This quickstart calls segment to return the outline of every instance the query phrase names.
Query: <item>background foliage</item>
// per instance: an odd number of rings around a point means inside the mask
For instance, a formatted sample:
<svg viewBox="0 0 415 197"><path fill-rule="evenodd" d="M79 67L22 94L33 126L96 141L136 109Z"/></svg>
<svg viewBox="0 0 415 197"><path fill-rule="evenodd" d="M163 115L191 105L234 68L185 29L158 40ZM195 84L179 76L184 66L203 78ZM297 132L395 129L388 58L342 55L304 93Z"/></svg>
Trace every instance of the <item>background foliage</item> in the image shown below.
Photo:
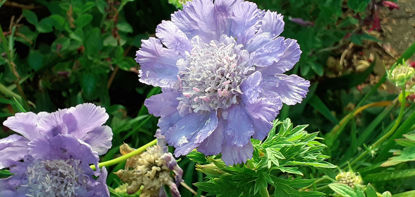
<svg viewBox="0 0 415 197"><path fill-rule="evenodd" d="M362 88L361 84L370 84L369 76L375 74L374 68L377 61L373 60L363 69L353 69L349 72L344 72L343 67L330 67L329 61L332 57L339 59L351 43L362 48L370 42L382 42L366 30L376 27L374 6L381 6L383 1L367 0L253 0L260 8L273 10L283 14L286 24L283 36L297 39L303 52L300 61L292 72L304 76L312 82L309 94L302 104L292 107L284 106L278 118L283 122L277 122L268 139L263 142L255 141L255 155L253 160L244 165L231 168L225 166L215 157L206 158L196 152L179 160L184 172L184 180L189 185L199 181L195 188L199 194L220 194L228 191L222 182L239 184L241 177L256 182L253 188L244 187L244 193L250 196L265 195L263 188L268 188L274 196L295 195L318 196L329 194L348 196L374 196L377 191L410 196L415 188L414 123L414 106L410 101L403 112L403 120L393 135L377 147L370 146L393 127L399 112L397 93L384 91L377 88L386 80L385 76L379 75L377 82ZM15 1L4 1L0 2L0 116L2 120L20 111L52 111L86 102L93 102L105 107L110 115L108 123L114 131L113 148L100 160L105 161L118 156L118 148L124 141L134 147L138 147L152 140L156 127L157 119L149 115L143 104L144 99L161 91L159 89L140 84L137 76L139 67L134 60L135 52L140 46L141 40L153 36L156 26L163 20L168 20L179 4L173 0L117 0ZM359 172L365 184L354 188L336 182L335 177L341 170ZM118 187L121 181L112 173L124 166L120 164L109 169L108 185L112 188ZM305 133L305 126L293 126L288 117L296 124L309 124L309 131L321 131L318 133ZM415 50L413 44L402 57L407 61ZM13 132L3 127L0 137L8 136ZM190 192L181 187L182 196L193 196ZM358 154L366 154L365 158L353 162ZM8 171L0 171L0 176L8 176ZM296 151L304 155L295 156ZM278 124L279 132L274 133Z"/></svg>

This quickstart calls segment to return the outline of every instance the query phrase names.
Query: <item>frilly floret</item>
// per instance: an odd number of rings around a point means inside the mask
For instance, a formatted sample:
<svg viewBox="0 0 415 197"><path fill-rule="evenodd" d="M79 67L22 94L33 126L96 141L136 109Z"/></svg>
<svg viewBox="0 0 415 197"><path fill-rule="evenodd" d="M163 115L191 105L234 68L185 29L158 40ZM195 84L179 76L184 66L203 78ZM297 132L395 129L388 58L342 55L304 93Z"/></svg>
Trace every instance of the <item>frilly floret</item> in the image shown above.
<svg viewBox="0 0 415 197"><path fill-rule="evenodd" d="M301 53L300 47L295 40L280 36L284 28L283 16L275 12L259 10L255 3L239 0L194 0L185 4L183 9L172 14L171 21L164 21L156 28L156 36L143 41L136 59L141 67L139 76L141 83L162 87L162 93L151 97L144 102L150 113L160 117L158 125L168 144L174 146L176 156L185 155L194 149L208 155L222 154L222 158L226 164L231 165L244 162L252 157L253 148L250 141L251 137L261 140L265 138L283 104L292 105L300 103L307 94L310 82L296 75L287 75L283 72L290 71L299 60Z"/></svg>

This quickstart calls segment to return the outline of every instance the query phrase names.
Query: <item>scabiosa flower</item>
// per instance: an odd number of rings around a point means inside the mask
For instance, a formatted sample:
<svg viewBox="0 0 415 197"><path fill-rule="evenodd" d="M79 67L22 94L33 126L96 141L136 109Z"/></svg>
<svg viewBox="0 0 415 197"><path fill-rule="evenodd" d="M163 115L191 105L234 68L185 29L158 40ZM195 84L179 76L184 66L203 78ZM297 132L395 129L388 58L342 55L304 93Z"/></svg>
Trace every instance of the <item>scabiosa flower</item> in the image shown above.
<svg viewBox="0 0 415 197"><path fill-rule="evenodd" d="M185 155L195 148L207 155L222 154L222 158L226 164L230 165L244 162L252 157L253 148L250 141L251 137L261 140L265 138L283 103L293 105L302 101L308 90L309 82L296 75L288 75L282 74L292 68L300 58L301 51L296 41L279 36L282 32L284 25L283 16L275 12L259 10L254 3L239 0L194 0L185 4L183 9L172 14L172 21L164 21L156 28L156 36L143 41L141 48L137 53L136 61L141 65L140 81L144 83L162 88L162 94L153 96L145 101L150 113L160 117L158 125L169 144L175 146L175 156Z"/></svg>
<svg viewBox="0 0 415 197"><path fill-rule="evenodd" d="M103 125L108 118L108 114L106 113L104 108L96 106L93 104L88 103L86 104L82 104L66 109L62 109L52 113L41 112L37 114L31 112L23 113L17 113L13 116L8 118L3 124L7 127L21 135L14 134L6 138L0 140L0 164L0 169L9 167L9 162L16 161L23 159L28 153L28 143L39 138L51 137L59 135L65 135L72 136L90 145L93 151L100 155L105 154L111 146L112 134L111 128Z"/></svg>
<svg viewBox="0 0 415 197"><path fill-rule="evenodd" d="M104 108L98 107L92 104L82 104L75 107L65 109L52 113L41 112L37 114L31 112L25 113L18 113L13 116L8 118L3 124L21 135L15 134L0 140L0 169L8 167L13 174L10 178L0 180L0 196L109 196L105 183L106 177L106 170L104 168L95 172L90 169L90 164L98 165L98 155L103 154L111 147L112 131L108 126L102 126L108 118Z"/></svg>
<svg viewBox="0 0 415 197"><path fill-rule="evenodd" d="M29 142L27 146L29 154L24 156L23 162L19 161L13 161L9 162L10 171L13 175L5 179L0 179L0 196L21 196L44 197L68 197L83 196L87 197L104 196L110 196L106 184L106 180L107 172L105 168L95 171L90 168L90 164L94 164L98 168L98 155L91 148L88 144L74 137L66 135L57 135L49 138L37 138Z"/></svg>
<svg viewBox="0 0 415 197"><path fill-rule="evenodd" d="M163 146L157 145L148 148L144 153L128 158L125 166L125 170L120 170L115 173L124 182L129 185L125 188L128 194L134 194L143 186L140 196L149 197L166 196L163 187L165 185L169 186L171 192L174 197L179 197L180 195L177 186L182 180L183 171L178 165L172 154L164 151ZM120 152L124 155L135 150L126 144L125 144L120 147ZM170 172L174 172L176 181L174 183Z"/></svg>

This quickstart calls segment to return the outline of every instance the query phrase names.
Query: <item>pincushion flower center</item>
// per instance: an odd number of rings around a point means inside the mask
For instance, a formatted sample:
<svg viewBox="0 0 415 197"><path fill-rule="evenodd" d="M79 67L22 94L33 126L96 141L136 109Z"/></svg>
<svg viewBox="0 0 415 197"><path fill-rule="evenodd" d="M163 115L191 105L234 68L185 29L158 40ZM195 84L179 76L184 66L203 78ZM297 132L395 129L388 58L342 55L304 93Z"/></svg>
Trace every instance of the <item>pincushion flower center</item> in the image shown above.
<svg viewBox="0 0 415 197"><path fill-rule="evenodd" d="M65 197L69 197L76 196L77 192L81 186L86 184L86 180L82 175L82 171L80 167L80 160L46 160L44 161L36 162L27 168L28 182L29 193L34 197L47 196Z"/></svg>
<svg viewBox="0 0 415 197"><path fill-rule="evenodd" d="M203 111L208 111L220 109L225 109L238 102L238 96L242 94L240 87L241 83L252 70L246 66L249 54L247 51L242 49L243 46L237 44L234 38L223 35L219 41L213 40L207 43L204 42L197 36L192 39L192 50L186 53L186 57L178 60L180 87L183 93L183 97L179 98L181 104L189 106L194 112Z"/></svg>

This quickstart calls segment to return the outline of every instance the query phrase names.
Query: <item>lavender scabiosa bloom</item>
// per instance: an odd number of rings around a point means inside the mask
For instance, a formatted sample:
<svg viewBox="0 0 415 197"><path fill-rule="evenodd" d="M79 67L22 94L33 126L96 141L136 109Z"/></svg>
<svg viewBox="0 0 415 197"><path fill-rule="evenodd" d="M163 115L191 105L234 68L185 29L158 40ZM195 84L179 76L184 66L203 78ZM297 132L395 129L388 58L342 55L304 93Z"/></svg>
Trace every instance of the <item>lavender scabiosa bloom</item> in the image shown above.
<svg viewBox="0 0 415 197"><path fill-rule="evenodd" d="M275 12L259 10L254 3L239 0L193 0L185 4L183 9L172 14L172 21L164 21L156 28L156 36L143 41L136 60L141 66L140 81L144 83L162 88L162 93L151 97L144 102L150 113L161 118L158 124L169 145L175 146L175 156L185 155L195 148L207 155L222 154L222 158L226 164L231 165L244 162L252 157L253 148L250 139L253 137L260 140L264 139L272 126L272 122L278 114L283 104L293 105L302 101L308 90L310 82L296 75L288 75L282 74L293 68L300 58L301 51L296 40L281 37L284 25L283 16Z"/></svg>
<svg viewBox="0 0 415 197"><path fill-rule="evenodd" d="M164 151L163 146L157 145L148 148L144 153L132 157L127 160L124 170L120 170L115 173L124 182L128 184L125 189L128 194L134 194L143 186L140 196L147 197L151 197L166 196L163 187L165 185L169 186L171 192L174 197L179 197L180 195L177 185L182 181L183 170L178 166L176 161L172 154ZM134 149L125 144L120 147L120 151L123 155L135 150ZM172 171L175 175L175 183L171 175Z"/></svg>
<svg viewBox="0 0 415 197"><path fill-rule="evenodd" d="M29 142L27 149L29 154L25 155L23 161L13 161L9 162L10 171L13 175L5 179L0 179L0 196L21 196L44 197L73 197L78 196L93 197L100 196L104 197L109 195L106 183L107 172L105 168L94 172L90 167L91 163L98 167L98 156L96 152L92 150L90 146L84 142L72 136L64 135L56 135L56 136L45 138L37 138Z"/></svg>
<svg viewBox="0 0 415 197"><path fill-rule="evenodd" d="M5 168L9 168L13 175L6 179L0 179L0 196L109 196L105 183L106 179L106 170L104 168L95 172L90 169L90 164L98 165L98 155L103 154L111 147L112 133L111 129L107 126L102 126L108 118L104 108L98 107L92 104L82 104L72 108L65 109L52 113L41 112L37 114L31 112L25 113L18 113L13 116L8 118L3 124L21 135L14 134L6 138L0 140L0 169ZM98 176L97 180L94 178Z"/></svg>
<svg viewBox="0 0 415 197"><path fill-rule="evenodd" d="M88 103L86 104L82 104L66 109L62 109L52 113L41 112L37 114L31 112L23 113L17 113L13 116L8 118L3 124L7 127L21 135L14 134L6 138L0 140L0 164L0 169L9 167L9 162L16 161L23 159L28 153L28 143L39 138L51 137L59 135L65 135L72 136L90 145L93 151L94 151L100 155L105 154L111 146L112 134L111 128L103 125L108 118L108 114L106 113L104 108L96 106L93 104Z"/></svg>

